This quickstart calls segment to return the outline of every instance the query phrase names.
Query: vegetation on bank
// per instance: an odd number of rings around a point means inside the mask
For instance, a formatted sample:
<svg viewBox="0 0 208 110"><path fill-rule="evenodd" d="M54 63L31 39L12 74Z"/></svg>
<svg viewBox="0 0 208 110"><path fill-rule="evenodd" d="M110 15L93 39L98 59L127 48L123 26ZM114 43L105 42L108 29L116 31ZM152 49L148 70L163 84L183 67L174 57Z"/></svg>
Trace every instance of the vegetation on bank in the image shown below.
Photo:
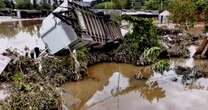
<svg viewBox="0 0 208 110"><path fill-rule="evenodd" d="M57 87L61 86L64 82L69 81L74 81L81 80L85 76L87 72L86 67L87 69L87 55L88 49L82 48L77 52L80 63L80 67L79 71L75 71L75 65L74 67L75 61L71 55L59 56L47 57L43 57L41 60L37 59L33 59L22 57L17 60L13 60L6 68L2 74L0 74L0 82L6 82L10 83L10 96L4 101L0 103L0 107L4 110L57 110L61 110L62 104L62 99L60 91Z"/></svg>
<svg viewBox="0 0 208 110"><path fill-rule="evenodd" d="M154 64L153 65L153 70L157 72L163 73L164 71L168 71L170 69L170 65L169 62L168 62L164 60L160 60L160 61Z"/></svg>
<svg viewBox="0 0 208 110"><path fill-rule="evenodd" d="M142 58L149 63L154 63L158 61L158 57L160 56L161 52L161 48L157 47L153 47L149 49L146 49L143 53L143 54Z"/></svg>
<svg viewBox="0 0 208 110"><path fill-rule="evenodd" d="M0 108L4 110L57 110L61 109L62 105L61 102L61 97L57 90L54 86L47 82L42 81L40 77L40 76L33 74L33 76L27 76L21 73L16 73L12 78L11 90L11 94L8 99L0 103Z"/></svg>

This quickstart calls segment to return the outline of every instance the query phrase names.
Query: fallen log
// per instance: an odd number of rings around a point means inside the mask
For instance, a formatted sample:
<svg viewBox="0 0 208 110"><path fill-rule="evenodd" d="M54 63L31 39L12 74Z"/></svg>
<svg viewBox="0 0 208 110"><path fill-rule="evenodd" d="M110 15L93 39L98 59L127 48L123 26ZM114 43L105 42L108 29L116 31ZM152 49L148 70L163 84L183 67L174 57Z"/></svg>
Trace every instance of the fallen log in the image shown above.
<svg viewBox="0 0 208 110"><path fill-rule="evenodd" d="M206 38L204 38L204 39L200 46L199 45L199 49L198 47L195 54L201 54L204 50L208 43L208 39Z"/></svg>

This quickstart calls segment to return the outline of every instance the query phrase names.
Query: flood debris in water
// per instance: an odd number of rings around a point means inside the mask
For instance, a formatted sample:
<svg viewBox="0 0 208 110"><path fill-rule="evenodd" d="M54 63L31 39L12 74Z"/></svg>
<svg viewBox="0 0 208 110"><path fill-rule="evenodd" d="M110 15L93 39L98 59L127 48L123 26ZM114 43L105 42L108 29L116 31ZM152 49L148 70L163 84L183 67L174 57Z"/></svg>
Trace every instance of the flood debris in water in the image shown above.
<svg viewBox="0 0 208 110"><path fill-rule="evenodd" d="M41 110L44 109L61 109L62 105L62 101L61 97L60 92L58 92L56 88L60 86L67 81L75 81L83 79L87 72L86 67L87 69L87 62L84 50L78 50L74 56L70 54L63 56L53 56L46 54L37 58L33 58L22 56L15 52L8 50L8 53L6 52L3 54L10 58L11 58L11 62L7 66L0 76L0 82L10 83L12 87L9 87L11 93L5 101L1 103L1 107L6 110L10 110L11 108L15 110L24 109L34 109L36 108ZM75 59L74 57L78 57L80 59ZM79 65L73 65L79 62ZM41 64L41 69L39 68Z"/></svg>
<svg viewBox="0 0 208 110"><path fill-rule="evenodd" d="M183 30L179 28L181 27L177 27L177 26L173 28L168 29L170 28L166 27L158 27L160 31L160 37L162 41L161 40L162 47L166 50L166 54L165 54L162 56L177 57L177 58L180 57L186 58L190 57L190 54L188 48L191 45L196 45L196 46L200 45L200 41L201 39L205 39L206 37L204 33L194 34L191 33L187 31L179 31L175 32L175 30ZM162 33L164 29L164 28L170 31L171 32L166 32Z"/></svg>
<svg viewBox="0 0 208 110"><path fill-rule="evenodd" d="M0 56L0 75L4 70L6 66L7 66L11 59L8 57L1 55Z"/></svg>

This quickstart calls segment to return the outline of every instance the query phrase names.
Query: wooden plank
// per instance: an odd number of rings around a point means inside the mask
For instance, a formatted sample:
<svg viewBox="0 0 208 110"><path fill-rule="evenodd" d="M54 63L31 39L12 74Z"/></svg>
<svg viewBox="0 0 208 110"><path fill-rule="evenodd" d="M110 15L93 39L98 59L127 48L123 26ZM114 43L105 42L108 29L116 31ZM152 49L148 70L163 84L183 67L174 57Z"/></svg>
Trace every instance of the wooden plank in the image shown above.
<svg viewBox="0 0 208 110"><path fill-rule="evenodd" d="M195 54L201 54L205 48L208 42L207 38L205 38L202 42L201 44L197 49Z"/></svg>

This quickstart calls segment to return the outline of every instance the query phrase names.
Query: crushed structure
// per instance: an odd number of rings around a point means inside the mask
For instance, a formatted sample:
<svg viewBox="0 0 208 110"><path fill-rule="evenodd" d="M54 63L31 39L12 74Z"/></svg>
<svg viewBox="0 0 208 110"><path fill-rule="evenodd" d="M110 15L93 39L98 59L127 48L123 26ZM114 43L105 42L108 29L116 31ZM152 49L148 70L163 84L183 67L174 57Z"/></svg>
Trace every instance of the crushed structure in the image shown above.
<svg viewBox="0 0 208 110"><path fill-rule="evenodd" d="M71 2L66 0L46 18L43 21L42 25L40 29L40 35L49 50L49 52L53 54L57 52L66 47L70 47L70 49L75 49L84 46L102 46L108 43L117 41L123 38L120 30L120 26L115 22L111 20L109 15L105 15L101 13L95 13L87 8L81 6L74 2Z"/></svg>

